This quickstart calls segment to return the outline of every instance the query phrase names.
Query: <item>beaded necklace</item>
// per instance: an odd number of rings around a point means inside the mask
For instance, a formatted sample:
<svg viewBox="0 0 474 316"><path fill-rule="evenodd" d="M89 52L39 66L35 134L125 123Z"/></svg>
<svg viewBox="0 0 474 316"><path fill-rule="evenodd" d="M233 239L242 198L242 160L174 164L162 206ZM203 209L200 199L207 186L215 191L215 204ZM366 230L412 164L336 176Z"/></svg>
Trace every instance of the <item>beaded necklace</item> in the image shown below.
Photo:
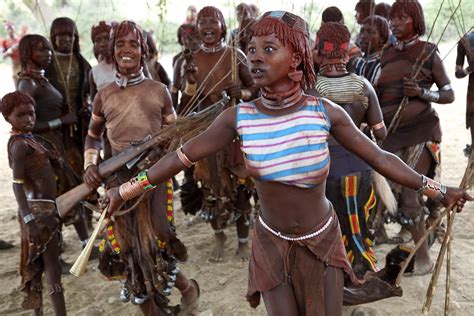
<svg viewBox="0 0 474 316"><path fill-rule="evenodd" d="M127 88L125 87L136 85L144 81L145 77L143 71L143 67L141 67L139 71L136 73L129 75L124 75L117 71L116 74L116 78L115 83L122 89Z"/></svg>
<svg viewBox="0 0 474 316"><path fill-rule="evenodd" d="M407 49L415 45L419 40L419 35L415 35L415 36L408 40L404 41L397 41L397 43L395 45L395 49L399 51L402 51Z"/></svg>
<svg viewBox="0 0 474 316"><path fill-rule="evenodd" d="M270 92L264 88L260 89L261 93L261 101L262 105L268 109L277 110L287 108L292 106L298 103L302 99L303 93L299 82L295 82L292 88L286 92L279 94Z"/></svg>
<svg viewBox="0 0 474 316"><path fill-rule="evenodd" d="M224 49L227 45L223 38L221 41L218 46L210 47L208 47L203 44L200 45L200 47L204 52L209 53L213 53L218 52Z"/></svg>

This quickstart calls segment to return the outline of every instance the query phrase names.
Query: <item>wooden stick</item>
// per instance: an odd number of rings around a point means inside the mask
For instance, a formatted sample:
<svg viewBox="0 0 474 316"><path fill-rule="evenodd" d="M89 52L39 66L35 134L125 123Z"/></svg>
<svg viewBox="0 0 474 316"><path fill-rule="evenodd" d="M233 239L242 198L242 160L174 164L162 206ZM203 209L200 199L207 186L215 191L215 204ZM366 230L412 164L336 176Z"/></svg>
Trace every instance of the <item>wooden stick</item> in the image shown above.
<svg viewBox="0 0 474 316"><path fill-rule="evenodd" d="M437 281L438 280L444 257L447 249L448 243L452 239L451 237L453 226L454 220L457 212L454 209L455 203L446 210L449 214L449 218L447 230L446 234L441 247L435 267L425 298L422 311L422 314L428 315L431 305ZM471 151L467 166L462 180L459 188L467 189L471 184L472 174L473 165L474 161L474 151ZM445 303L446 306L446 300Z"/></svg>
<svg viewBox="0 0 474 316"><path fill-rule="evenodd" d="M448 237L447 252L446 275L445 296L445 308L444 312L445 316L449 315L450 295L450 281L451 261L451 246L452 236L448 234L447 239ZM448 223L452 220L452 216L448 213Z"/></svg>
<svg viewBox="0 0 474 316"><path fill-rule="evenodd" d="M434 221L427 230L423 236L416 244L414 248L409 255L403 264L395 282L396 286L399 286L404 273L410 261L411 261L418 250L428 237L430 232L439 224L442 219L453 207L449 207L442 212ZM472 151L468 161L468 163L464 174L459 187L465 189L471 186L473 169L474 165L474 151Z"/></svg>

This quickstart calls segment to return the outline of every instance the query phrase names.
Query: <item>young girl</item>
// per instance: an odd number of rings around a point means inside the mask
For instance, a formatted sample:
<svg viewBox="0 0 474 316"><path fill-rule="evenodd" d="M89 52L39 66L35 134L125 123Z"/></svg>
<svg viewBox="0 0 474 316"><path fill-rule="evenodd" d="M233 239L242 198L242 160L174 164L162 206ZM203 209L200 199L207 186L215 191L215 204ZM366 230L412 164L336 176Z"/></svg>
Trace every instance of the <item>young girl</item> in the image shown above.
<svg viewBox="0 0 474 316"><path fill-rule="evenodd" d="M55 207L54 200L56 194L55 174L49 159L57 158L36 141L32 133L35 122L35 101L27 94L20 92L13 92L4 96L0 105L1 111L6 120L12 125L11 136L8 143L8 157L10 166L13 171L13 189L19 208L19 219L21 227L21 258L20 263L21 289L26 295L22 304L25 309L34 309L34 315L42 315L42 273L45 272L49 295L56 315L66 315L66 311L61 280L61 269L59 260L60 222Z"/></svg>
<svg viewBox="0 0 474 316"><path fill-rule="evenodd" d="M462 208L466 200L472 199L465 191L444 186L413 171L395 156L378 148L374 143L361 133L343 109L330 101L303 94L303 89L313 85L315 80L311 50L308 44L308 30L306 22L298 16L287 12L274 11L265 13L255 26L248 48L247 62L254 82L260 89L262 97L247 103L242 103L223 112L205 132L186 143L175 152L169 153L147 171L146 177L136 178L108 191L109 212L113 213L123 202L150 189L148 182L153 185L161 183L176 173L220 149L239 137L249 170L254 177L261 205L261 212L254 227L250 265L248 300L253 307L257 306L262 293L268 315L341 315L342 311L344 271L352 276L353 281L357 282L346 256L337 217L325 194L325 183L329 167L329 156L327 138L330 134L343 146L363 159L381 174L393 180L430 196L439 198L446 206L455 203Z"/></svg>

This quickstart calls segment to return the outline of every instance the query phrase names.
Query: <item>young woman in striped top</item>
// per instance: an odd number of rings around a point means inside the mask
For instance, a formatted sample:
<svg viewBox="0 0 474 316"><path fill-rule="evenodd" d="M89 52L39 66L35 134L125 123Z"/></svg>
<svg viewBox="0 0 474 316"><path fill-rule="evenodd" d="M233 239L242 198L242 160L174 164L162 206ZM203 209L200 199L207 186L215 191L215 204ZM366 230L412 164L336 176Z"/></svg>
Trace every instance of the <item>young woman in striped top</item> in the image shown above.
<svg viewBox="0 0 474 316"><path fill-rule="evenodd" d="M345 111L330 101L303 94L303 89L313 85L315 77L312 67L313 62L308 42L307 23L299 17L287 12L274 11L265 13L256 23L248 49L247 61L255 84L260 87L262 97L247 103L242 103L223 112L206 131L185 144L175 152L170 153L147 171L146 177L134 178L119 187L108 190L109 212L113 213L124 201L141 194L150 187L164 181L185 168L191 167L193 163L217 151L239 137L250 174L254 177L262 209L254 228L249 273L249 286L247 297L252 307L258 305L262 293L268 315L340 315L342 311L344 270L357 283L346 256L337 218L331 205L325 196L325 182L329 167L329 157L327 139L330 133L342 145L362 158L380 173L413 189L423 190L425 194L442 199L444 204L458 203L460 209L471 197L464 191L439 184L416 173L395 156L380 149L359 131Z"/></svg>

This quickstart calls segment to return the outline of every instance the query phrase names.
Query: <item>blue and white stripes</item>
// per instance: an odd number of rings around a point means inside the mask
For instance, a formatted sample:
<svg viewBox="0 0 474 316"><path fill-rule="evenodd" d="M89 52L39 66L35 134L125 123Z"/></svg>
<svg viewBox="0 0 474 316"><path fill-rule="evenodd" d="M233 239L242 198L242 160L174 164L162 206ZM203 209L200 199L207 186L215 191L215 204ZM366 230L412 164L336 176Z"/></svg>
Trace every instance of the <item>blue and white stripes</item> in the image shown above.
<svg viewBox="0 0 474 316"><path fill-rule="evenodd" d="M274 181L305 188L313 187L322 182L327 176L329 168L329 154L327 140L330 128L330 124L321 101L311 97L307 97L304 105L296 111L288 114L280 115L270 115L259 112L254 103L243 103L238 105L237 114L237 128L241 141L241 148L245 155L248 165L260 175L260 180L267 181Z"/></svg>

